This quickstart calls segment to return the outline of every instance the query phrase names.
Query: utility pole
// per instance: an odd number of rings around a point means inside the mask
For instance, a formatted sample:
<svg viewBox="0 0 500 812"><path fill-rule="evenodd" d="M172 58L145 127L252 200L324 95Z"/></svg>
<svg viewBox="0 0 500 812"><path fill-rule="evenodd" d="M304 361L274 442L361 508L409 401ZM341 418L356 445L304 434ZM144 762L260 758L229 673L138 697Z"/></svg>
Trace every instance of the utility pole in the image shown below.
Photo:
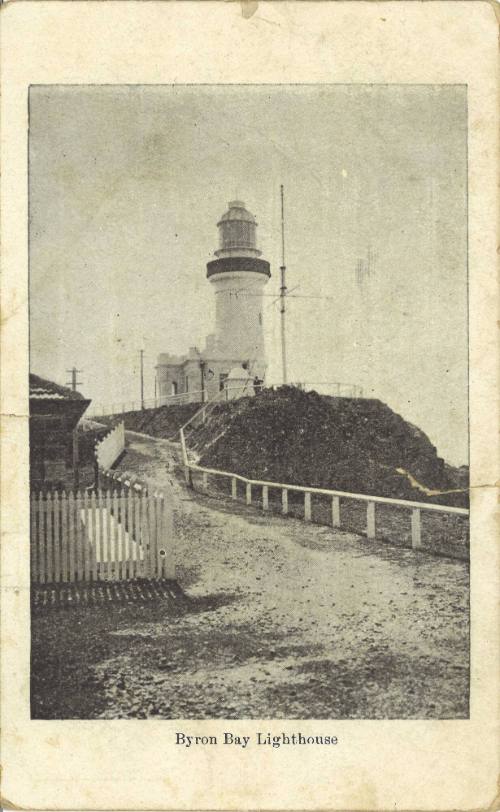
<svg viewBox="0 0 500 812"><path fill-rule="evenodd" d="M285 273L286 275L285 256L285 241L284 218L284 188L282 184L280 188L281 194L281 226L282 248L282 263L280 267L281 278L280 295L281 332L282 368L282 381L284 385L287 383L287 370L286 347L286 332L285 315L286 307L285 303L287 291Z"/></svg>
<svg viewBox="0 0 500 812"><path fill-rule="evenodd" d="M144 410L145 406L144 401L144 349L140 349L140 380L141 402L141 410Z"/></svg>
<svg viewBox="0 0 500 812"><path fill-rule="evenodd" d="M196 346L195 350L198 355L199 359L200 376L201 388L201 395L202 403L205 403L206 398L205 381L205 377L206 361Z"/></svg>
<svg viewBox="0 0 500 812"><path fill-rule="evenodd" d="M77 491L79 486L79 448L78 425L76 425L72 433L72 451L73 473L73 482L74 490ZM82 382L77 382L77 374L83 372L75 367L67 371L71 376L71 381L66 383L67 386L70 386L73 392L77 392L77 386L81 386Z"/></svg>
<svg viewBox="0 0 500 812"><path fill-rule="evenodd" d="M66 385L71 387L72 391L77 391L77 386L81 386L82 382L77 382L77 375L82 372L82 370L78 370L74 366L71 370L66 370L71 376L71 381L66 383Z"/></svg>
<svg viewBox="0 0 500 812"><path fill-rule="evenodd" d="M205 373L206 361L200 356L199 364L200 366L201 388L202 403L205 403Z"/></svg>

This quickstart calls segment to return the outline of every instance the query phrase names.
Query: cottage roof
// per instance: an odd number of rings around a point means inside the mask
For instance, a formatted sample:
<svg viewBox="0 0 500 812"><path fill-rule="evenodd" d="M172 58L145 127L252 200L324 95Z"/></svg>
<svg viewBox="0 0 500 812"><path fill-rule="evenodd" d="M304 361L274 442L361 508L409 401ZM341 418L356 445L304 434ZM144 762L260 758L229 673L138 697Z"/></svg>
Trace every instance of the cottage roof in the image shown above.
<svg viewBox="0 0 500 812"><path fill-rule="evenodd" d="M40 400L44 399L59 400L85 400L84 396L80 393L30 373L29 376L29 394L30 400Z"/></svg>

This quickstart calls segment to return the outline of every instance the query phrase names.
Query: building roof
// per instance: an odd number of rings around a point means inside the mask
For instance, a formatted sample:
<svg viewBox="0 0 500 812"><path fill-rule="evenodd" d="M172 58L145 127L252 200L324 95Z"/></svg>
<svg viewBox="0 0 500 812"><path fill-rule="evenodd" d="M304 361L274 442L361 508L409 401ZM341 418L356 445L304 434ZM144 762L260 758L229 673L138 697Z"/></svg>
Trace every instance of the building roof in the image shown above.
<svg viewBox="0 0 500 812"><path fill-rule="evenodd" d="M45 399L58 400L86 400L82 394L52 382L31 373L29 375L29 394L30 400L41 400Z"/></svg>

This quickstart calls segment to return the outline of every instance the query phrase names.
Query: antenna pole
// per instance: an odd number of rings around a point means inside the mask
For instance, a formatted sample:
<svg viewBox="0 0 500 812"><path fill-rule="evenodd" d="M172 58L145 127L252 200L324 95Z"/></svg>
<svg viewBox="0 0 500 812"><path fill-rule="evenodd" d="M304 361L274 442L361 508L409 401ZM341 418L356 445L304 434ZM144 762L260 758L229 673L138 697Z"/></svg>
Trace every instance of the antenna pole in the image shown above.
<svg viewBox="0 0 500 812"><path fill-rule="evenodd" d="M286 285L285 247L284 211L284 188L282 184L280 187L281 197L281 226L282 248L282 263L280 267L281 278L280 295L281 338L282 370L282 381L284 385L287 383L287 370L286 347L286 330L285 317L286 307L285 303L287 290Z"/></svg>
<svg viewBox="0 0 500 812"><path fill-rule="evenodd" d="M141 399L141 410L144 410L145 406L144 401L144 351L142 348L140 351L140 377Z"/></svg>

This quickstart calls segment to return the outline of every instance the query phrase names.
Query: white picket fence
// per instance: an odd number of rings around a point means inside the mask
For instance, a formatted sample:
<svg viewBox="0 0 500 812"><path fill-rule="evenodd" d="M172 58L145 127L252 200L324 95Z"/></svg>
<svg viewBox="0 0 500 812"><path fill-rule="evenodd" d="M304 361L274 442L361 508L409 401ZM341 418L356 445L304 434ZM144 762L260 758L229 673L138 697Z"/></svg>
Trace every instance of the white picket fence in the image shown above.
<svg viewBox="0 0 500 812"><path fill-rule="evenodd" d="M65 494L53 493L31 495L31 581L38 584L86 581L118 581L141 578L175 578L173 519L172 508L160 494L149 495L132 491L99 491L88 493Z"/></svg>
<svg viewBox="0 0 500 812"><path fill-rule="evenodd" d="M201 466L189 460L185 436L184 427L179 430L186 483L193 487L192 472L202 473L203 490L208 490L208 479L210 475L231 480L231 497L237 500L237 481L245 483L245 500L247 505L252 505L256 491L260 491L262 508L265 511L269 510L269 490L273 489L281 491L281 513L286 516L289 512L289 492L303 493L303 517L305 521L312 521L312 499L314 495L331 498L331 526L341 529L341 500L352 500L366 503L366 535L368 539L376 539L376 505L385 505L408 510L411 523L411 543L414 550L422 547L422 527L421 518L422 512L428 512L469 517L469 509L405 500L296 485L286 484L270 481L253 480L237 474Z"/></svg>
<svg viewBox="0 0 500 812"><path fill-rule="evenodd" d="M110 469L123 452L125 448L125 429L123 421L118 424L101 440L96 443L95 452L96 459L99 467L105 469Z"/></svg>

